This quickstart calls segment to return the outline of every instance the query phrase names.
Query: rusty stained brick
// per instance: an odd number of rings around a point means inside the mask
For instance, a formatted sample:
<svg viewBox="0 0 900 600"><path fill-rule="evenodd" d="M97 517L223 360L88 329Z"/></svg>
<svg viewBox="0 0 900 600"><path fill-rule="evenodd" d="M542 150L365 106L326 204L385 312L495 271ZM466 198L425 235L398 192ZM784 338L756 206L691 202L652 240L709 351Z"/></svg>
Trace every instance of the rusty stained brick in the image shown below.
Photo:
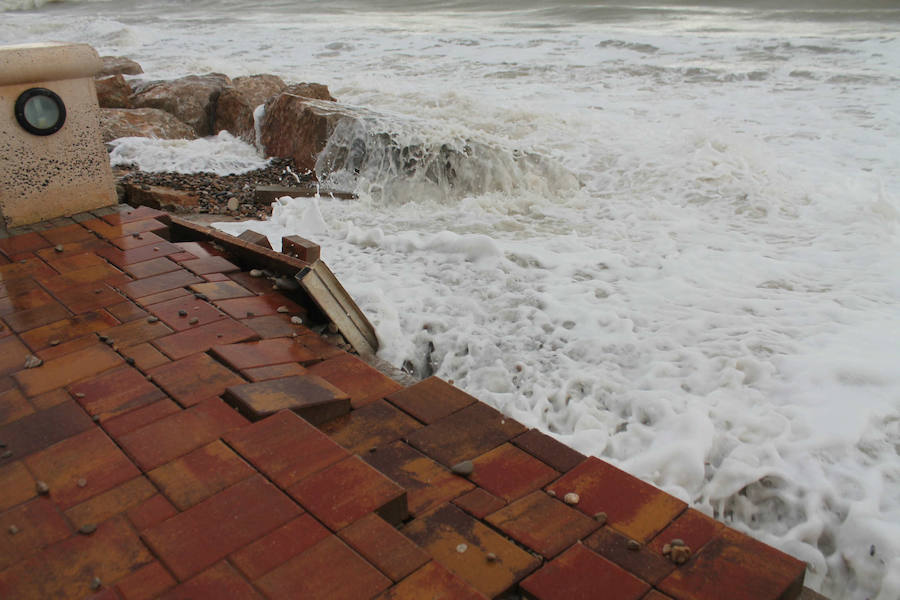
<svg viewBox="0 0 900 600"><path fill-rule="evenodd" d="M506 506L506 502L483 489L478 487L454 499L452 503L478 519L482 519Z"/></svg>
<svg viewBox="0 0 900 600"><path fill-rule="evenodd" d="M425 424L429 424L460 410L476 402L475 398L439 378L432 376L412 386L392 393L387 396L387 400Z"/></svg>
<svg viewBox="0 0 900 600"><path fill-rule="evenodd" d="M68 386L68 390L75 396L76 400L89 414L99 416L102 421L157 401L165 397L164 393L146 379L144 375L132 367L122 366L86 381Z"/></svg>
<svg viewBox="0 0 900 600"><path fill-rule="evenodd" d="M262 600L262 596L226 561L222 561L207 569L198 575L179 585L167 593L160 596L160 600L174 600L207 598L218 600L250 600L257 599Z"/></svg>
<svg viewBox="0 0 900 600"><path fill-rule="evenodd" d="M358 408L381 399L393 392L403 389L401 385L353 355L345 353L341 353L333 357L312 365L308 369L311 374L321 377L350 396L352 407Z"/></svg>
<svg viewBox="0 0 900 600"><path fill-rule="evenodd" d="M391 581L349 548L338 538L332 535L268 573L256 581L256 585L270 598L326 598L330 600L356 600L373 596L391 585Z"/></svg>
<svg viewBox="0 0 900 600"><path fill-rule="evenodd" d="M649 547L642 545L636 550L629 547L630 538L619 533L609 527L603 527L587 538L584 542L585 547L606 558L651 585L655 585L675 569L675 565L659 553L652 551Z"/></svg>
<svg viewBox="0 0 900 600"><path fill-rule="evenodd" d="M363 454L373 448L399 440L408 433L423 426L418 422L383 400L378 400L322 425L320 429L352 453Z"/></svg>
<svg viewBox="0 0 900 600"><path fill-rule="evenodd" d="M690 507L673 521L649 543L648 547L661 555L663 547L674 539L680 539L690 548L693 554L699 552L704 545L713 539L724 526L723 524Z"/></svg>
<svg viewBox="0 0 900 600"><path fill-rule="evenodd" d="M370 513L337 533L345 542L391 579L396 582L401 580L429 561L430 557L426 552L374 513Z"/></svg>
<svg viewBox="0 0 900 600"><path fill-rule="evenodd" d="M204 352L217 345L234 343L258 338L255 331L228 317L205 325L200 325L153 341L153 345L174 361L200 352Z"/></svg>
<svg viewBox="0 0 900 600"><path fill-rule="evenodd" d="M76 436L64 440L26 459L25 464L36 478L47 483L50 489L50 497L63 510L68 509L140 475L138 470L107 435L101 430L95 427ZM87 483L84 487L79 486L77 482L83 478Z"/></svg>
<svg viewBox="0 0 900 600"><path fill-rule="evenodd" d="M486 521L514 539L549 559L554 557L579 540L585 538L599 527L597 521L538 490L488 516Z"/></svg>
<svg viewBox="0 0 900 600"><path fill-rule="evenodd" d="M415 519L400 530L413 541L425 549L437 561L464 579L483 594L494 597L508 590L540 565L540 560L452 505L445 505ZM494 560L489 560L487 554L494 554Z"/></svg>
<svg viewBox="0 0 900 600"><path fill-rule="evenodd" d="M585 460L586 456L576 451L546 434L534 429L532 429L510 440L513 444L562 473L567 472Z"/></svg>
<svg viewBox="0 0 900 600"><path fill-rule="evenodd" d="M572 598L592 598L601 589L604 597L613 598L617 600L637 600L643 598L650 586L611 562L579 544L575 544L560 556L546 564L539 570L521 583L521 588L532 598L543 600L564 600Z"/></svg>
<svg viewBox="0 0 900 600"><path fill-rule="evenodd" d="M308 511L335 532L374 511L391 524L398 524L408 516L406 493L404 489L356 456L351 456L305 478L287 489L288 493Z"/></svg>
<svg viewBox="0 0 900 600"><path fill-rule="evenodd" d="M805 563L734 530L722 528L714 539L709 542L687 563L675 570L657 586L661 591L680 600L710 600L721 597L723 588L729 590L729 598L733 600L793 600L801 593L806 569Z"/></svg>
<svg viewBox="0 0 900 600"><path fill-rule="evenodd" d="M139 476L123 483L66 510L65 514L76 528L91 524L95 525L106 520L111 517L122 513L139 504L156 493L152 484L143 476ZM88 486L92 483L86 479Z"/></svg>
<svg viewBox="0 0 900 600"><path fill-rule="evenodd" d="M0 394L0 426L6 425L35 412L34 407L17 388L12 388Z"/></svg>
<svg viewBox="0 0 900 600"><path fill-rule="evenodd" d="M46 548L39 554L31 557L0 573L0 588L6 597L18 600L44 600L48 598L80 598L90 593L90 584L93 577L97 577L106 585L111 585L142 566L151 562L153 558L124 519L119 516L100 524L95 532L89 536L77 535L58 542Z"/></svg>
<svg viewBox="0 0 900 600"><path fill-rule="evenodd" d="M4 426L0 426L0 440L7 444L6 450L13 454L7 458L0 458L0 467L48 447L58 442L94 427L92 420L78 405L70 400L47 409L26 416Z"/></svg>
<svg viewBox="0 0 900 600"><path fill-rule="evenodd" d="M15 461L0 467L0 503L0 512L31 499L36 496L35 481L21 461Z"/></svg>
<svg viewBox="0 0 900 600"><path fill-rule="evenodd" d="M473 484L465 478L452 474L449 470L402 442L398 442L377 448L375 452L367 453L361 457L370 464L406 489L408 508L412 515L419 515L455 498L473 488Z"/></svg>
<svg viewBox="0 0 900 600"><path fill-rule="evenodd" d="M331 536L331 532L308 513L300 516L234 553L229 557L232 563L250 580L256 580L326 538Z"/></svg>
<svg viewBox="0 0 900 600"><path fill-rule="evenodd" d="M37 498L3 513L0 517L0 571L38 552L41 548L70 536L73 532L52 501L44 498ZM10 534L9 530L14 525L18 531L15 535Z"/></svg>
<svg viewBox="0 0 900 600"><path fill-rule="evenodd" d="M463 579L448 570L435 561L431 561L398 584L379 595L375 600L418 600L426 598L461 600L489 600L486 596L473 587Z"/></svg>
<svg viewBox="0 0 900 600"><path fill-rule="evenodd" d="M554 491L557 497L562 498L568 493L575 492L581 497L576 507L590 517L602 511L607 514L609 526L641 543L646 543L688 507L684 502L597 458L591 457L545 489Z"/></svg>
<svg viewBox="0 0 900 600"><path fill-rule="evenodd" d="M198 353L185 358L167 363L149 371L154 383L162 388L175 400L184 407L189 407L222 394L231 386L246 383L242 378L222 365L206 354Z"/></svg>
<svg viewBox="0 0 900 600"><path fill-rule="evenodd" d="M211 443L148 472L148 476L156 485L174 504L179 510L184 511L227 487L251 476L257 472L220 441L216 440Z"/></svg>
<svg viewBox="0 0 900 600"><path fill-rule="evenodd" d="M559 478L559 473L544 463L509 443L505 443L473 460L474 470L470 477L473 482L506 501L511 502Z"/></svg>
<svg viewBox="0 0 900 600"><path fill-rule="evenodd" d="M259 474L236 484L198 504L186 511L144 530L141 535L145 541L179 580L183 581L192 577L235 551L265 535L299 515L301 511L291 500Z"/></svg>
<svg viewBox="0 0 900 600"><path fill-rule="evenodd" d="M501 445L525 430L524 426L483 403L476 402L409 435L407 441L422 452L449 467L461 461L473 459Z"/></svg>
<svg viewBox="0 0 900 600"><path fill-rule="evenodd" d="M330 438L303 419L290 411L283 411L268 418L224 435L223 440L280 487L286 488L315 473L351 455Z"/></svg>

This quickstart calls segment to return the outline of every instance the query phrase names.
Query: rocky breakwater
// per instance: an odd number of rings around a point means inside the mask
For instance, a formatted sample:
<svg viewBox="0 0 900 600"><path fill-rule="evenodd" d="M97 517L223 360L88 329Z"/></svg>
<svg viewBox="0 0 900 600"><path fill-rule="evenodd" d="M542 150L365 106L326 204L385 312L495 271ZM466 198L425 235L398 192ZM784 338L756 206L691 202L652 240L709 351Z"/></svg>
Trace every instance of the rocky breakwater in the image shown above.
<svg viewBox="0 0 900 600"><path fill-rule="evenodd" d="M95 78L104 143L123 137L150 137L162 139L194 139L226 131L255 146L263 156L273 159L266 168L244 174L221 177L211 174L150 173L127 167L116 169L121 200L135 204L144 204L178 211L263 217L270 212L269 197L256 194L256 187L277 185L295 188L298 195L314 192L316 160L333 128L326 117L319 115L306 105L309 100L337 104L325 85L310 83L288 84L275 75L263 74L232 78L220 73L193 75L163 81L142 79L143 70L138 63L122 57L103 57L103 70ZM262 105L262 119L257 124L257 111Z"/></svg>

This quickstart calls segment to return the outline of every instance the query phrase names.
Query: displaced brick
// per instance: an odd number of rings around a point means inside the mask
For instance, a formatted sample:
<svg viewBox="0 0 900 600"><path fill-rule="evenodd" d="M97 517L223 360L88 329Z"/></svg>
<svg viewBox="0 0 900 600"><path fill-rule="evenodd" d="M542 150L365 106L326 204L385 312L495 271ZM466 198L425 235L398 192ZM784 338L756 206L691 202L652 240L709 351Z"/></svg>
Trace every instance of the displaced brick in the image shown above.
<svg viewBox="0 0 900 600"><path fill-rule="evenodd" d="M407 490L408 509L412 515L419 515L456 497L474 487L467 479L452 474L449 470L400 441L381 447L374 452L364 454L363 459Z"/></svg>
<svg viewBox="0 0 900 600"><path fill-rule="evenodd" d="M337 533L345 542L396 583L429 561L429 555L396 529L374 513L370 513Z"/></svg>
<svg viewBox="0 0 900 600"><path fill-rule="evenodd" d="M274 379L306 374L306 369L298 363L285 363L276 365L261 367L257 367L240 371L241 375L252 382Z"/></svg>
<svg viewBox="0 0 900 600"><path fill-rule="evenodd" d="M236 344L215 346L211 352L220 360L236 370L293 362L301 363L314 360L317 358L303 346L292 339L279 338Z"/></svg>
<svg viewBox="0 0 900 600"><path fill-rule="evenodd" d="M348 412L350 408L350 402L348 397L325 381L312 375L299 375L289 377L230 386L222 397L251 420L256 421L283 410L290 410L316 425L326 422Z"/></svg>
<svg viewBox="0 0 900 600"><path fill-rule="evenodd" d="M337 531L371 512L375 512L392 524L397 524L407 517L406 491L381 473L364 462L356 456L352 456L309 476L287 489L288 493L306 509L333 531Z"/></svg>
<svg viewBox="0 0 900 600"><path fill-rule="evenodd" d="M254 476L232 486L186 511L143 531L142 537L180 581L184 581L220 560L236 550L259 538L299 515L301 511L293 502L261 476Z"/></svg>
<svg viewBox="0 0 900 600"><path fill-rule="evenodd" d="M421 424L383 400L378 400L328 422L321 426L321 430L351 452L357 454L364 454L373 448L399 440L408 433L421 427Z"/></svg>
<svg viewBox="0 0 900 600"><path fill-rule="evenodd" d="M393 392L403 389L401 385L353 355L344 352L336 356L310 366L308 369L311 374L321 377L350 396L352 407L357 408L383 398Z"/></svg>
<svg viewBox="0 0 900 600"><path fill-rule="evenodd" d="M265 474L281 488L286 488L315 473L349 456L349 453L323 433L295 414L289 411L284 411L249 426L233 431L223 436L223 440L259 470Z"/></svg>
<svg viewBox="0 0 900 600"><path fill-rule="evenodd" d="M388 394L387 400L424 423L429 424L460 410L478 401L474 397L436 377L432 376L408 388Z"/></svg>

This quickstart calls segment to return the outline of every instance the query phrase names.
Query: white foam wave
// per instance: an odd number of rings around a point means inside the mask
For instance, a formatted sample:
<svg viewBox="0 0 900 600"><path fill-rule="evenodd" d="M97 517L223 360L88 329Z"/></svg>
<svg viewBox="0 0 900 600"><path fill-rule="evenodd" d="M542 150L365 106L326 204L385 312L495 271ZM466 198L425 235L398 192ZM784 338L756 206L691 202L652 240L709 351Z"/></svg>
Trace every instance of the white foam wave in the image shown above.
<svg viewBox="0 0 900 600"><path fill-rule="evenodd" d="M120 138L109 143L112 148L110 159L112 165L133 165L144 171L155 172L195 173L206 172L221 175L239 174L265 167L269 161L261 157L254 147L224 131L215 136L193 140L170 140L134 137Z"/></svg>

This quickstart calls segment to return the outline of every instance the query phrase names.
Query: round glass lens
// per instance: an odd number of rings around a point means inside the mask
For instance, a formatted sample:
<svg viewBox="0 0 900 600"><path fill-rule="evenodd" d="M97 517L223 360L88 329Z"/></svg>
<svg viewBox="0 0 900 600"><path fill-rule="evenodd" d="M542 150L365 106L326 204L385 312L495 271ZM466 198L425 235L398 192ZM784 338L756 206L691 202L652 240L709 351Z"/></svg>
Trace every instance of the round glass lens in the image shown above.
<svg viewBox="0 0 900 600"><path fill-rule="evenodd" d="M25 118L29 124L38 129L47 129L53 127L57 122L60 116L60 109L56 102L52 99L43 95L37 95L28 99L24 106L24 114Z"/></svg>

